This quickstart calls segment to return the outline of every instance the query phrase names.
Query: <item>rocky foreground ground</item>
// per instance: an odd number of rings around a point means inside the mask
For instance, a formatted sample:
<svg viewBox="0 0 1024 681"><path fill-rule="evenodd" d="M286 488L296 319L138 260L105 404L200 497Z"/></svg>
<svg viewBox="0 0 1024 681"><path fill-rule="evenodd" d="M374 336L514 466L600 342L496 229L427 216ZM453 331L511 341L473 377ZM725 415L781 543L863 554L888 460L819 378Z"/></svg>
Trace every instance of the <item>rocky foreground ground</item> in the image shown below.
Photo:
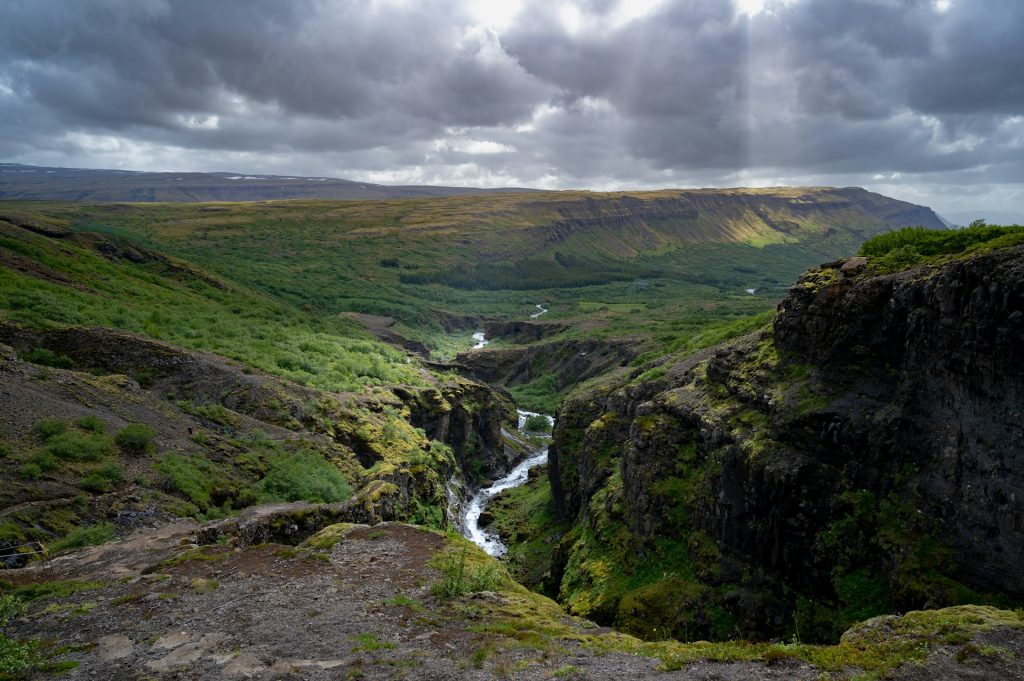
<svg viewBox="0 0 1024 681"><path fill-rule="evenodd" d="M87 549L19 570L6 571L4 590L30 601L28 613L7 628L10 639L41 639L40 653L72 679L493 679L837 679L854 677L885 658L889 679L962 678L1024 679L1024 619L1021 614L986 608L949 609L920 622L920 630L905 626L904 618L878 618L849 633L847 643L829 648L793 645L644 643L565 615L556 604L509 581L502 568L459 538L405 524L333 525L296 546L274 543L242 545L268 527L287 534L289 519L303 508L292 506L253 510L244 518L200 526L188 520L140 532L125 540ZM44 679L50 673L36 669L28 675ZM841 668L843 659L860 664Z"/></svg>

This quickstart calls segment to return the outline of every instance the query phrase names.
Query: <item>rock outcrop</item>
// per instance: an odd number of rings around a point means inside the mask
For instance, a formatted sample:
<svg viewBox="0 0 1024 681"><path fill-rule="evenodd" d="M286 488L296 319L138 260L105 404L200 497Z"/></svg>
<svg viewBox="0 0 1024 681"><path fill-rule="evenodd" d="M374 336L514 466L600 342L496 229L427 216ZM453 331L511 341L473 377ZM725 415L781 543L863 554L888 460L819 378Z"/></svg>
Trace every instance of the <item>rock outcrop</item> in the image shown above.
<svg viewBox="0 0 1024 681"><path fill-rule="evenodd" d="M728 636L730 628L754 635L828 639L857 619L886 612L970 602L1024 601L1024 576L1019 567L1024 551L1024 435L1019 422L1024 393L1024 249L1020 246L869 277L862 262L835 262L805 274L782 303L772 328L684 359L641 367L628 378L567 400L558 416L548 469L558 510L577 524L560 546L552 573L562 601L576 611L645 634L665 632L680 637ZM609 540L623 544L622 550L608 549Z"/></svg>
<svg viewBox="0 0 1024 681"><path fill-rule="evenodd" d="M529 382L550 374L554 376L556 389L561 390L626 364L638 354L637 343L631 339L570 339L536 343L531 345L490 347L460 353L454 360L461 373L476 380L506 386L513 386Z"/></svg>

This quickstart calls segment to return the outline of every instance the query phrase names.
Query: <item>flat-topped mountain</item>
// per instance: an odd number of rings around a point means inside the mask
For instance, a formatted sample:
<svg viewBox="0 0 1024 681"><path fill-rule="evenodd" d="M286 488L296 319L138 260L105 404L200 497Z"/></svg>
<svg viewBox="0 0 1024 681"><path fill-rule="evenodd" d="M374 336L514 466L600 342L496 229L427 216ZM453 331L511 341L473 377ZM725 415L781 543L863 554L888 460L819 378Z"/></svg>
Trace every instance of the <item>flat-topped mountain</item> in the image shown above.
<svg viewBox="0 0 1024 681"><path fill-rule="evenodd" d="M391 186L326 177L309 177L221 172L148 172L102 169L44 167L0 162L0 199L62 200L104 202L110 201L153 202L246 201L281 199L390 199L529 190L500 188L486 189L434 186Z"/></svg>

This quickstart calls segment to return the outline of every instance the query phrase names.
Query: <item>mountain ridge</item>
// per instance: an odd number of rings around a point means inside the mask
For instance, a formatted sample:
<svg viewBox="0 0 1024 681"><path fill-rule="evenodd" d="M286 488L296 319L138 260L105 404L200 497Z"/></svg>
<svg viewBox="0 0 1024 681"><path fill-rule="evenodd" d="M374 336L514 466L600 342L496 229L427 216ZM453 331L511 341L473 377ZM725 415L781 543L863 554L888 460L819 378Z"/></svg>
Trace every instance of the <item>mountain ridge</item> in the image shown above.
<svg viewBox="0 0 1024 681"><path fill-rule="evenodd" d="M234 173L230 172L157 172L53 167L0 163L0 199L49 200L64 200L88 202L190 202L251 201L293 199L391 199L470 194L537 191L529 188L482 188L417 185L384 185L332 177Z"/></svg>

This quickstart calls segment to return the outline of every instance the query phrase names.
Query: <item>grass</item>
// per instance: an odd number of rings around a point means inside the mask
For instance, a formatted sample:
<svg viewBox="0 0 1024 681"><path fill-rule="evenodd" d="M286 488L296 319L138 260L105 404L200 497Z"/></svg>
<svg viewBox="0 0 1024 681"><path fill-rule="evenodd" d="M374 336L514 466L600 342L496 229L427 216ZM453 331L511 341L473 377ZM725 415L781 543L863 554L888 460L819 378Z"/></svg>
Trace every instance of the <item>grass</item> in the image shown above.
<svg viewBox="0 0 1024 681"><path fill-rule="evenodd" d="M395 649L397 646L393 643L380 641L376 634L368 633L352 635L352 639L357 643L352 649L353 653L361 651L370 652Z"/></svg>
<svg viewBox="0 0 1024 681"><path fill-rule="evenodd" d="M70 550L104 543L111 540L115 537L114 526L108 522L77 528L62 538L50 544L48 548L51 553L58 553Z"/></svg>
<svg viewBox="0 0 1024 681"><path fill-rule="evenodd" d="M500 568L494 561L482 560L477 556L470 557L469 548L464 545L461 550L444 552L432 560L433 565L441 570L441 578L431 585L431 592L440 598L450 600L471 593L495 590L502 586L506 580Z"/></svg>
<svg viewBox="0 0 1024 681"><path fill-rule="evenodd" d="M423 611L424 607L420 603L409 597L403 594L399 594L384 601L384 605L400 607L406 607L418 611Z"/></svg>
<svg viewBox="0 0 1024 681"><path fill-rule="evenodd" d="M57 581L42 582L20 586L16 586L0 581L0 593L12 595L28 603L38 600L49 598L67 598L75 593L103 588L105 584L97 581L55 580Z"/></svg>
<svg viewBox="0 0 1024 681"><path fill-rule="evenodd" d="M110 261L88 247L93 241L75 243L48 238L0 222L0 248L12 257L54 274L49 280L7 267L0 268L0 316L31 326L62 324L90 325L122 329L196 349L211 350L299 382L336 391L355 390L391 382L419 383L419 376L407 364L404 354L372 339L353 322L339 316L314 315L300 306L219 278L194 266L150 254L150 262Z"/></svg>
<svg viewBox="0 0 1024 681"><path fill-rule="evenodd" d="M341 381L340 371L323 371L334 361L356 364L358 357L342 352L316 352L302 346L323 345L323 335L311 339L304 329L322 330L336 337L355 338L358 328L337 313L362 312L395 317L401 329L445 355L458 345L433 311L527 319L539 301L552 310L543 319L589 321L588 335L603 336L637 332L652 340L666 334L675 338L686 324L741 317L773 308L787 285L809 266L853 251L858 244L845 226L870 233L881 228L881 220L819 191L816 204L780 217L791 221L785 234L728 201L731 194L744 194L743 201L776 201L790 190L732 190L716 192L638 192L629 201L695 201L705 206L698 218L649 218L624 229L599 224L556 240L538 238L561 222L566 204L580 211L622 211L622 195L580 192L464 197L400 201L284 201L253 204L99 205L7 202L8 212L30 213L34 219L60 223L65 232L172 255L185 262L162 292L150 285L168 277L169 263L155 261L136 266L116 266L80 257L73 271L46 251L44 237L23 238L18 230L1 243L99 291L129 277L135 285L110 291L116 312L103 313L76 296L77 308L39 300L34 287L20 281L10 308L16 316L67 321L75 315L184 344L243 357L265 370L325 386ZM399 374L404 357L384 355L378 348L369 351L379 359L349 368L368 379ZM178 300L181 315L163 302L172 292ZM270 326L285 327L289 333L269 334ZM90 268L106 278L98 287ZM831 234L819 229L822 223L836 226ZM745 287L767 292L750 297Z"/></svg>

